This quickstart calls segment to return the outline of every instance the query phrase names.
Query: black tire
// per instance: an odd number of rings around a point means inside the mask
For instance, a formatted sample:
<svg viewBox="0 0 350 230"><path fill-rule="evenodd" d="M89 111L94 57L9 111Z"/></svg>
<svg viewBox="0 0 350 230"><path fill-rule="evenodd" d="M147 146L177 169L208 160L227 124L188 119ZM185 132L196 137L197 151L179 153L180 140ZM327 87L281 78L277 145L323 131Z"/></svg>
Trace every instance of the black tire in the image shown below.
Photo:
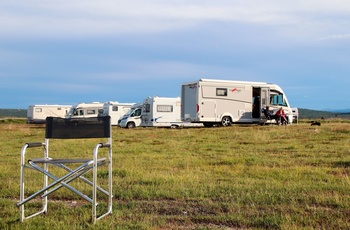
<svg viewBox="0 0 350 230"><path fill-rule="evenodd" d="M136 126L134 122L131 122L127 123L127 128L135 128Z"/></svg>
<svg viewBox="0 0 350 230"><path fill-rule="evenodd" d="M232 122L230 117L228 116L224 116L221 121L221 126L227 127L225 126L230 126Z"/></svg>

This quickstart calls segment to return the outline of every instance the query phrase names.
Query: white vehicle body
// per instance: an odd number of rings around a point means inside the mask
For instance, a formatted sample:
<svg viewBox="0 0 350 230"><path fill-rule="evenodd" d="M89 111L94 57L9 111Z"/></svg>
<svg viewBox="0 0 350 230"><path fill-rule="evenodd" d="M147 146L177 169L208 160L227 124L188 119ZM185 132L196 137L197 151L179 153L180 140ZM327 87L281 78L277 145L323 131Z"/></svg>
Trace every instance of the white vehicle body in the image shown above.
<svg viewBox="0 0 350 230"><path fill-rule="evenodd" d="M222 80L200 79L201 80L182 84L181 97L182 103L182 108L181 117L183 121L198 123L202 123L206 126L211 126L215 124L219 124L226 126L235 123L261 123L265 118L262 109L269 106L270 110L276 110L282 107L287 117L289 123L292 123L293 115L286 96L283 91L278 85L261 82L231 81L227 80Z"/></svg>
<svg viewBox="0 0 350 230"><path fill-rule="evenodd" d="M128 112L122 116L118 122L118 126L120 127L127 128L133 128L141 125L141 119L142 107L142 103L136 103L138 104L134 104Z"/></svg>
<svg viewBox="0 0 350 230"><path fill-rule="evenodd" d="M293 117L293 122L298 124L299 116L298 108L290 108L292 109Z"/></svg>
<svg viewBox="0 0 350 230"><path fill-rule="evenodd" d="M91 103L80 103L76 105L72 106L67 116L65 117L70 118L81 118L96 117L100 114L98 113L103 113L103 105L104 103L97 102L93 102Z"/></svg>
<svg viewBox="0 0 350 230"><path fill-rule="evenodd" d="M180 97L173 98L163 97L148 97L143 101L141 121L141 126L146 127L150 127L154 126L159 127L166 127L177 126L181 125L181 101Z"/></svg>
<svg viewBox="0 0 350 230"><path fill-rule="evenodd" d="M70 109L73 106L69 105L31 105L28 107L27 114L27 123L40 124L45 123L46 117L51 117L49 116L56 117L60 117L64 118L68 113Z"/></svg>
<svg viewBox="0 0 350 230"><path fill-rule="evenodd" d="M121 117L128 112L135 103L128 103L110 102L105 102L103 105L103 111L98 115L106 116L110 116L111 118L111 124L114 125L118 125L118 119L119 121Z"/></svg>

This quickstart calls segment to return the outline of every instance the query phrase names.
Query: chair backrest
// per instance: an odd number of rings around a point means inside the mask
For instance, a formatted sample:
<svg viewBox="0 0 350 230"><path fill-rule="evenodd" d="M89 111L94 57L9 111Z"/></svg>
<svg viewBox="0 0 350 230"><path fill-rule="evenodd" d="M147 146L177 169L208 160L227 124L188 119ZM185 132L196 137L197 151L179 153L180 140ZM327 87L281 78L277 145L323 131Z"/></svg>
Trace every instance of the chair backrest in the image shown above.
<svg viewBox="0 0 350 230"><path fill-rule="evenodd" d="M264 116L265 114L266 119L270 119L271 117L271 113L270 115L265 107L263 110Z"/></svg>
<svg viewBox="0 0 350 230"><path fill-rule="evenodd" d="M66 139L89 138L107 138L111 137L111 122L110 116L106 116L102 117L82 118L77 119L75 118L70 118L46 117L46 131L45 138L62 139Z"/></svg>

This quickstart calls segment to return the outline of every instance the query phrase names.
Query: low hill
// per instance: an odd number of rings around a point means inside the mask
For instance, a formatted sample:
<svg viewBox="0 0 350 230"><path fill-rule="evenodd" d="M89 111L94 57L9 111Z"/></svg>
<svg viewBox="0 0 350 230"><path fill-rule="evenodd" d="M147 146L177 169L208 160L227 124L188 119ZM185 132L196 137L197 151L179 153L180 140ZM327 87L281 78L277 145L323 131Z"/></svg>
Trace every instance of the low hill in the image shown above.
<svg viewBox="0 0 350 230"><path fill-rule="evenodd" d="M332 118L337 116L337 113L333 112L323 111L316 110L304 109L300 108L298 109L299 113L299 117L300 119L307 118L313 119L318 118Z"/></svg>
<svg viewBox="0 0 350 230"><path fill-rule="evenodd" d="M350 113L331 112L325 111L314 110L306 109L298 109L299 111L299 118L302 119L318 119L325 118L323 119L330 118L350 118Z"/></svg>
<svg viewBox="0 0 350 230"><path fill-rule="evenodd" d="M1 109L0 107L0 117L14 117L23 118L27 117L27 109Z"/></svg>

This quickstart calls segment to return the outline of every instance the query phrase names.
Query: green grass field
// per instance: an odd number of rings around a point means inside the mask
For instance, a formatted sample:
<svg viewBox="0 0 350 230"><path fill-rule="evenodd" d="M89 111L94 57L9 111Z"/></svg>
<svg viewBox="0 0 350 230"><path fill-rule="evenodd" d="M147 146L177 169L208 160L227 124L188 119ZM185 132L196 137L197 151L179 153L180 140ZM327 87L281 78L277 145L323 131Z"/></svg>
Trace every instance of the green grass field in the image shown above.
<svg viewBox="0 0 350 230"><path fill-rule="evenodd" d="M167 229L350 229L350 122L333 122L323 122L321 126L311 126L306 122L298 125L282 126L235 125L225 128L157 129L150 128L124 129L113 127L113 214L92 225L90 219L91 205L64 188L49 200L48 214L28 219L22 224L19 220L19 209L15 206L19 199L19 168L21 148L25 142L43 141L44 127L22 124L1 124L0 155L3 161L0 165L1 192L0 201L0 229ZM82 155L87 156L92 154L93 139L82 143L87 147L81 150ZM68 155L78 147L72 147L63 149L62 155ZM35 174L32 175L33 186L39 188ZM59 142L49 148L57 149L64 147Z"/></svg>

